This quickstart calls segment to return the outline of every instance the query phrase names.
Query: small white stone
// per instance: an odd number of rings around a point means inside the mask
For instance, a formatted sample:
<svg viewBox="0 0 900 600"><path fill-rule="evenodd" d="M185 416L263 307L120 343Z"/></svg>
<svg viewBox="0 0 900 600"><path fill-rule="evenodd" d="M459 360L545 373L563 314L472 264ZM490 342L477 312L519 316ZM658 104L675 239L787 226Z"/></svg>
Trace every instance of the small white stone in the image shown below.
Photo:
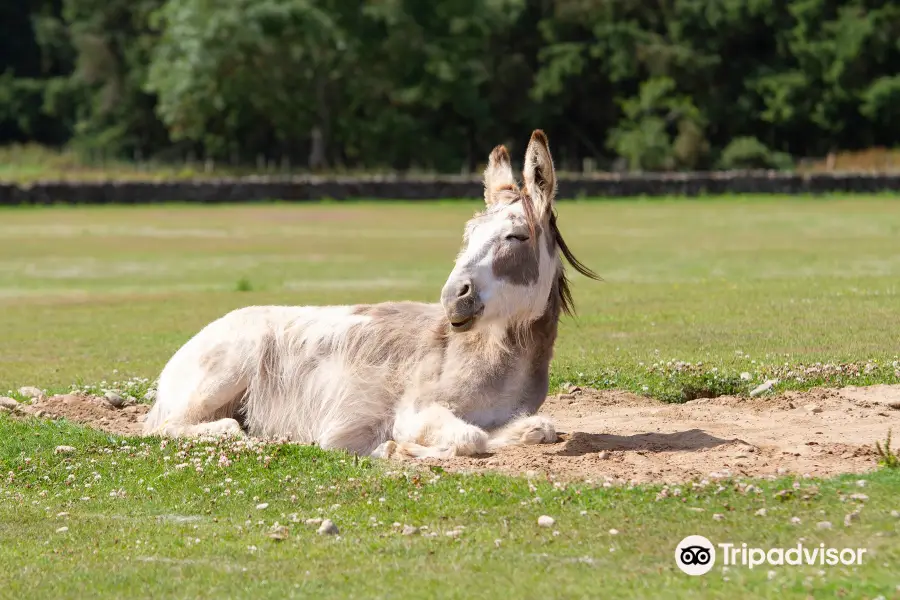
<svg viewBox="0 0 900 600"><path fill-rule="evenodd" d="M445 535L449 537L454 538L458 537L462 534L462 530L455 529L450 531L445 532Z"/></svg>
<svg viewBox="0 0 900 600"><path fill-rule="evenodd" d="M609 530L609 534L614 536L619 534L619 532L618 530L613 528Z"/></svg>
<svg viewBox="0 0 900 600"><path fill-rule="evenodd" d="M324 519L320 518L309 518L303 522L307 525L318 525L322 523Z"/></svg>
<svg viewBox="0 0 900 600"><path fill-rule="evenodd" d="M865 487L866 483L867 483L866 480L858 480L857 479L856 484L858 487Z"/></svg>
<svg viewBox="0 0 900 600"><path fill-rule="evenodd" d="M256 509L259 510L263 510L267 508L268 508L269 504L267 503L261 503L256 505Z"/></svg>
<svg viewBox="0 0 900 600"><path fill-rule="evenodd" d="M419 532L419 528L415 526L409 525L404 525L401 533L405 536L409 536L417 534Z"/></svg>
<svg viewBox="0 0 900 600"><path fill-rule="evenodd" d="M603 460L605 460L609 458L609 452L604 450L598 453L598 459Z"/></svg>
<svg viewBox="0 0 900 600"><path fill-rule="evenodd" d="M715 514L713 514L713 519L717 521L723 520L725 515L717 513Z"/></svg>
<svg viewBox="0 0 900 600"><path fill-rule="evenodd" d="M318 534L323 535L335 535L339 533L339 531L335 524L329 519L324 519L321 524L317 531Z"/></svg>
<svg viewBox="0 0 900 600"><path fill-rule="evenodd" d="M555 523L555 519L547 515L543 515L538 518L537 522L539 526L544 527L552 527Z"/></svg>
<svg viewBox="0 0 900 600"><path fill-rule="evenodd" d="M758 509L755 513L756 516L766 516L767 512L765 508Z"/></svg>
<svg viewBox="0 0 900 600"><path fill-rule="evenodd" d="M54 453L57 454L68 454L73 453L77 450L75 447L64 445L60 445L55 448Z"/></svg>
<svg viewBox="0 0 900 600"><path fill-rule="evenodd" d="M892 510L890 514L891 514L892 517L896 518L900 518L900 511L896 510Z"/></svg>
<svg viewBox="0 0 900 600"><path fill-rule="evenodd" d="M790 519L790 523L794 525L798 525L801 524L801 520L800 518L795 516Z"/></svg>
<svg viewBox="0 0 900 600"><path fill-rule="evenodd" d="M828 521L822 521L817 523L817 528L820 529L830 529L832 528L832 524Z"/></svg>
<svg viewBox="0 0 900 600"><path fill-rule="evenodd" d="M762 384L753 389L750 393L751 397L759 395L769 390L778 383L778 380L773 379L771 380L767 380Z"/></svg>
<svg viewBox="0 0 900 600"><path fill-rule="evenodd" d="M65 526L61 527L59 527L56 531L56 533L63 533L67 532L69 528Z"/></svg>
<svg viewBox="0 0 900 600"><path fill-rule="evenodd" d="M850 527L853 522L859 520L859 512L854 511L845 515L844 520L844 527Z"/></svg>

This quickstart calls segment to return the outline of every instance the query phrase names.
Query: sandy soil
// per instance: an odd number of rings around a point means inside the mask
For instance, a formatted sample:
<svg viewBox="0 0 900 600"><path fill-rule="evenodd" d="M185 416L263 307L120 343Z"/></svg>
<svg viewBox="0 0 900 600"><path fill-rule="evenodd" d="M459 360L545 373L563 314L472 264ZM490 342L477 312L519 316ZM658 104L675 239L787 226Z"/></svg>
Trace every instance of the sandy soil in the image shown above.
<svg viewBox="0 0 900 600"><path fill-rule="evenodd" d="M774 397L753 399L732 397L696 400L680 405L667 404L628 393L574 388L568 393L549 397L541 412L555 419L560 439L555 444L507 449L491 456L431 461L449 470L492 471L521 474L532 472L551 475L558 480L673 482L720 475L763 476L784 473L808 474L818 476L864 472L876 467L874 441L883 441L891 427L900 435L900 386L881 385L862 388L818 389L802 393L790 392ZM116 409L100 398L65 395L39 400L24 410L47 417L63 417L111 432L138 435L147 405L134 405Z"/></svg>

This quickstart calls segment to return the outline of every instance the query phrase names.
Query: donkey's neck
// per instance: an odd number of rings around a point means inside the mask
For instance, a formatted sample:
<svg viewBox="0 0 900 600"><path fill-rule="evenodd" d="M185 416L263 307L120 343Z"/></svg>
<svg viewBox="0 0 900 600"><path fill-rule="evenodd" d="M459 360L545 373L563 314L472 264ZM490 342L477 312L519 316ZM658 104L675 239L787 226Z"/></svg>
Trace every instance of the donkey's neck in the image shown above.
<svg viewBox="0 0 900 600"><path fill-rule="evenodd" d="M535 413L543 403L549 389L549 367L553 354L562 307L558 286L554 284L544 312L538 319L517 328L511 327L499 335L482 332L473 336L460 336L451 342L448 356L465 357L464 378L457 381L459 394L454 394L452 410L469 421L487 427L499 425L498 418L513 413Z"/></svg>

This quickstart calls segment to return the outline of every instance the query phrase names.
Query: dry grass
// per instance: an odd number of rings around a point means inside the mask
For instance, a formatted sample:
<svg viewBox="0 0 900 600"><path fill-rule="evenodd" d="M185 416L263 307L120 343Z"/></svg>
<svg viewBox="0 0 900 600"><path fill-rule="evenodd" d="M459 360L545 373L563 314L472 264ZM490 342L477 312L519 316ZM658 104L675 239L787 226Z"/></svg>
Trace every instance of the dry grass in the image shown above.
<svg viewBox="0 0 900 600"><path fill-rule="evenodd" d="M810 173L835 171L840 172L900 172L900 148L889 149L879 147L864 150L848 152L838 152L822 159L809 161L798 167L798 171Z"/></svg>

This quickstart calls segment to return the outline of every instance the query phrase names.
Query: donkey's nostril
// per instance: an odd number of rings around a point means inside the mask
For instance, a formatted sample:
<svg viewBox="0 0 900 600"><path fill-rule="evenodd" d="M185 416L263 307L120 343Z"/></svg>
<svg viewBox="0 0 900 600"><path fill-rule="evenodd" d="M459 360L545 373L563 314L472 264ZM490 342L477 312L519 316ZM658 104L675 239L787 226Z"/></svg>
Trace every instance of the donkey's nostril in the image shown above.
<svg viewBox="0 0 900 600"><path fill-rule="evenodd" d="M471 291L471 286L468 282L461 285L461 286L458 292L458 297L461 298L469 295Z"/></svg>

